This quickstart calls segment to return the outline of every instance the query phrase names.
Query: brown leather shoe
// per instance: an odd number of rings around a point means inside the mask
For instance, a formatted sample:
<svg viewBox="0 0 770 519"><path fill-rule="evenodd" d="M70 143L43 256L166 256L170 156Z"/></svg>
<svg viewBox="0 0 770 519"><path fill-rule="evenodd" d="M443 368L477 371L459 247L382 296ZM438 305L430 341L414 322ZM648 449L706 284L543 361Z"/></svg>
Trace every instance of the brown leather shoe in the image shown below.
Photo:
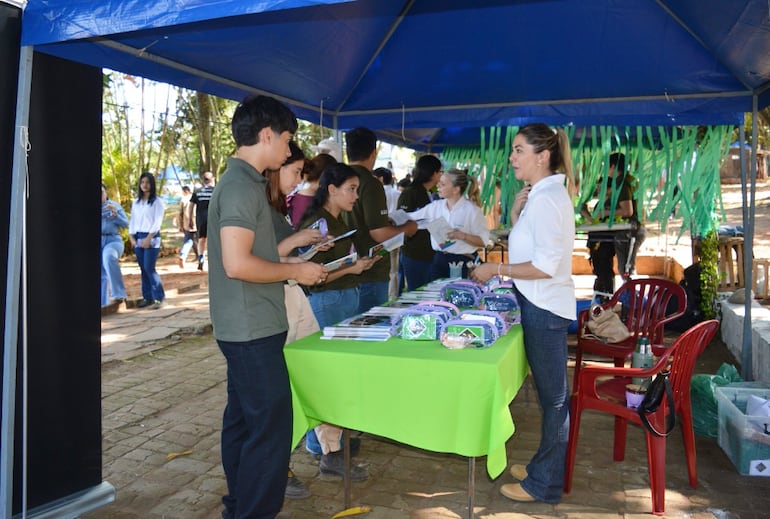
<svg viewBox="0 0 770 519"><path fill-rule="evenodd" d="M534 502L537 500L525 491L518 482L514 484L507 484L503 485L500 489L500 493L505 497L514 501L521 502Z"/></svg>
<svg viewBox="0 0 770 519"><path fill-rule="evenodd" d="M515 464L510 467L509 471L511 475L516 479L520 481L524 480L528 476L526 465L519 464Z"/></svg>

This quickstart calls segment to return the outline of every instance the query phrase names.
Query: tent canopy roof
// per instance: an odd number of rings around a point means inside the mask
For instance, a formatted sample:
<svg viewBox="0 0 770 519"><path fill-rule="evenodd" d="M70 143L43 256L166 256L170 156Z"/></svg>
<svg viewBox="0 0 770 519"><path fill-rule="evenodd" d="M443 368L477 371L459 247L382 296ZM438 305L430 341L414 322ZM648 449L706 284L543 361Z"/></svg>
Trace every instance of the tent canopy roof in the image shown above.
<svg viewBox="0 0 770 519"><path fill-rule="evenodd" d="M239 100L249 93L266 93L286 101L301 118L340 130L362 125L414 143L451 145L478 141L478 126L519 125L535 121L557 124L667 125L740 123L740 113L752 111L752 95L758 95L760 108L770 104L770 9L766 0L318 0L261 0L29 0L23 16L23 43L49 54Z"/></svg>

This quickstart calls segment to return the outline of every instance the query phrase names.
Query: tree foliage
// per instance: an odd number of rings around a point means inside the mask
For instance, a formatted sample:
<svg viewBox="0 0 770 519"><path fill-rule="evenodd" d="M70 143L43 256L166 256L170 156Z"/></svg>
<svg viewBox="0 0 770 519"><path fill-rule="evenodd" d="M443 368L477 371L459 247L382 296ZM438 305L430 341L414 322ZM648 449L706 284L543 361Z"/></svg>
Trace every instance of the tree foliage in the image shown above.
<svg viewBox="0 0 770 519"><path fill-rule="evenodd" d="M203 172L212 171L217 178L225 170L227 158L235 151L230 124L237 102L177 87L172 87L118 72L106 71L104 75L103 108L103 138L102 177L111 198L118 201L128 210L140 174L145 171L156 174L173 164L195 174L196 183ZM332 135L332 131L301 119L295 138L308 157L314 156L313 145ZM163 181L159 181L158 190L163 188Z"/></svg>

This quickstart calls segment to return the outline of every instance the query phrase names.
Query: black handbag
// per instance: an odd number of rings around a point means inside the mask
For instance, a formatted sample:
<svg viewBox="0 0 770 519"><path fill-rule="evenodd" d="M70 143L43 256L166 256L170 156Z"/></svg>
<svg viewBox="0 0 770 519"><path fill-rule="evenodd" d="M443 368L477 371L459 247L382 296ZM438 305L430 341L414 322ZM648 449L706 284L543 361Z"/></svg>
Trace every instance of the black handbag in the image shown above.
<svg viewBox="0 0 770 519"><path fill-rule="evenodd" d="M674 399L669 377L669 371L666 370L659 373L648 387L642 403L638 406L637 411L645 428L657 437L666 437L673 431L676 421L676 413ZM656 412L663 400L665 394L668 402L668 407L664 432L659 431L648 421L647 414Z"/></svg>

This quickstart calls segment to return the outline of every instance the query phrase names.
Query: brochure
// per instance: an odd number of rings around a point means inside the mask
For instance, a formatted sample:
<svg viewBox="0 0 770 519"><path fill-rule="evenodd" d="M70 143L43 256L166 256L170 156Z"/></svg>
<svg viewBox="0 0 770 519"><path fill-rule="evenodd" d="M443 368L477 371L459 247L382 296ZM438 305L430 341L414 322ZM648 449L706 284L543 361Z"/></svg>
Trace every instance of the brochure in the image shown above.
<svg viewBox="0 0 770 519"><path fill-rule="evenodd" d="M321 248L338 240L348 237L352 235L356 232L356 229L353 229L341 235L329 240L317 244L313 246L308 250L300 254L299 257L304 260L310 260Z"/></svg>
<svg viewBox="0 0 770 519"><path fill-rule="evenodd" d="M383 307L375 307L377 310L372 309L362 314L357 315L344 320L334 325L324 327L323 331L322 338L327 339L338 339L369 340L380 341L387 340L390 336L391 320L392 316L382 312Z"/></svg>
<svg viewBox="0 0 770 519"><path fill-rule="evenodd" d="M440 217L427 223L426 227L432 237L439 245L439 247L443 250L455 243L454 240L450 240L448 237L448 233L452 231L453 229L443 217Z"/></svg>
<svg viewBox="0 0 770 519"><path fill-rule="evenodd" d="M344 266L351 265L357 261L358 257L357 253L353 252L353 253L338 259L325 264L324 265L327 269L328 273L334 271Z"/></svg>
<svg viewBox="0 0 770 519"><path fill-rule="evenodd" d="M396 209L396 210L388 214L388 218L396 225L402 225L411 219L408 213L402 209ZM418 229L426 229L427 220L423 219L414 220L418 225Z"/></svg>
<svg viewBox="0 0 770 519"><path fill-rule="evenodd" d="M402 232L383 242L373 246L369 250L369 256L373 257L377 255L381 255L383 256L396 249L403 246L404 240L404 233Z"/></svg>
<svg viewBox="0 0 770 519"><path fill-rule="evenodd" d="M407 212L402 209L396 209L396 210L388 214L388 218L393 221L396 226L401 225L405 223L410 219Z"/></svg>

